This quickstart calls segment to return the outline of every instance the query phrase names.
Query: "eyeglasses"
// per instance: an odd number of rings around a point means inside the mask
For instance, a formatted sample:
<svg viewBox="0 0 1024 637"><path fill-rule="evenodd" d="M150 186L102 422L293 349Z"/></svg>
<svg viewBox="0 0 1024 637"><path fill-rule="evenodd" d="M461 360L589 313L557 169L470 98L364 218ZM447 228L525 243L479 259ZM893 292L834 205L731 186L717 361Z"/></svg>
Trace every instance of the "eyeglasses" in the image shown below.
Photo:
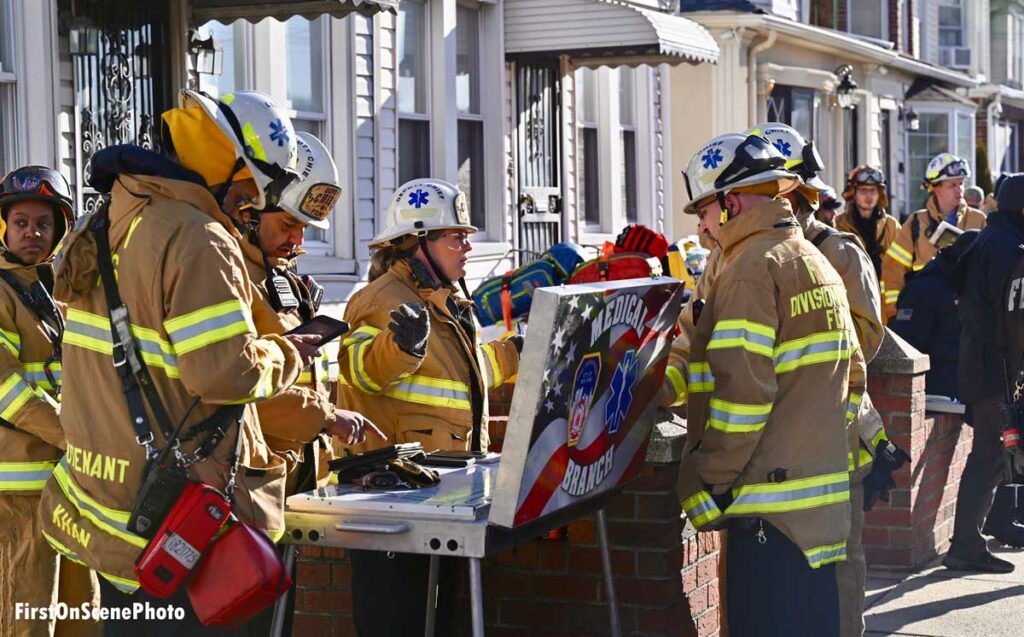
<svg viewBox="0 0 1024 637"><path fill-rule="evenodd" d="M451 240L455 247L460 248L470 245L469 233L462 231L459 232L450 232L441 234L440 237Z"/></svg>

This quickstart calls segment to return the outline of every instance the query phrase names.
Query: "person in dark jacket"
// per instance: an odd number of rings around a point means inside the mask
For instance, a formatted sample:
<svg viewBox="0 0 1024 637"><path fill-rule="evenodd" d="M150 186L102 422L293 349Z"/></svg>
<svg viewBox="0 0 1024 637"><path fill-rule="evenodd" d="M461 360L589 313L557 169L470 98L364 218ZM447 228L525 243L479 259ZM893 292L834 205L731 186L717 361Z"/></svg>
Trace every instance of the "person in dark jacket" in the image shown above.
<svg viewBox="0 0 1024 637"><path fill-rule="evenodd" d="M963 233L953 245L941 250L935 258L910 280L897 298L897 314L889 324L890 329L906 340L919 351L930 356L930 367L926 377L926 393L955 398L959 398L957 383L957 370L961 324L957 311L957 299L952 287L956 264L978 237L979 230L970 230Z"/></svg>
<svg viewBox="0 0 1024 637"><path fill-rule="evenodd" d="M1017 175L1007 179L1001 186L998 198L999 210L988 216L987 224L972 247L958 264L955 287L959 294L958 310L962 323L958 376L960 397L970 408L974 430L973 445L960 482L950 551L944 561L945 566L953 570L972 570L988 572L1011 572L1013 565L992 555L987 549L981 532L1003 475L1005 461L1001 445L1002 420L1001 409L1005 390L1001 358L997 342L997 321L1001 311L1004 287L1020 256L1020 246L1024 241L1024 175ZM1005 544L1024 543L1024 528L1007 517L1003 528L989 528L999 541Z"/></svg>

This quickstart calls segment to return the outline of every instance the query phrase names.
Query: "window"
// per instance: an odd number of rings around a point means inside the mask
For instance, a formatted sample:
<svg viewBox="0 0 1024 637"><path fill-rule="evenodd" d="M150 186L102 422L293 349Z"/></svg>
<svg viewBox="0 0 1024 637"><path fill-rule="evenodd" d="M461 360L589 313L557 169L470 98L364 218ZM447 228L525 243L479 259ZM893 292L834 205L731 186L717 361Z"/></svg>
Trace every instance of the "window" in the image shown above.
<svg viewBox="0 0 1024 637"><path fill-rule="evenodd" d="M1024 15L1012 11L1008 16L1007 59L1008 63L1007 78L1012 86L1020 89L1024 84Z"/></svg>
<svg viewBox="0 0 1024 637"><path fill-rule="evenodd" d="M17 161L14 139L15 121L14 123L16 77L14 71L14 41L12 11L7 0L0 0L0 177L14 168Z"/></svg>
<svg viewBox="0 0 1024 637"><path fill-rule="evenodd" d="M399 118L399 138L398 143L399 167L399 182L403 183L410 180L430 176L430 123L427 52L426 34L428 34L427 13L425 3L419 0L407 0L400 5L398 17L398 72L397 103Z"/></svg>
<svg viewBox="0 0 1024 637"><path fill-rule="evenodd" d="M909 186L910 202L919 208L923 206L927 196L925 192L920 190L928 162L936 155L950 150L950 117L948 113L931 113L919 112L919 130L908 132L909 154Z"/></svg>
<svg viewBox="0 0 1024 637"><path fill-rule="evenodd" d="M600 197L598 133L598 100L597 71L585 68L575 71L578 131L578 185L577 190L580 209L584 212L584 221L590 230L599 230L601 222Z"/></svg>
<svg viewBox="0 0 1024 637"><path fill-rule="evenodd" d="M848 3L848 30L853 33L878 39L888 39L888 27L889 9L887 0L859 0Z"/></svg>
<svg viewBox="0 0 1024 637"><path fill-rule="evenodd" d="M458 115L458 185L466 194L472 224L482 231L486 229L485 203L483 118L480 95L480 10L458 6L456 21L456 103Z"/></svg>
<svg viewBox="0 0 1024 637"><path fill-rule="evenodd" d="M1005 154L1001 163L1000 172L1007 173L1014 173L1020 171L1020 160L1021 142L1020 138L1021 128L1019 121L1006 124L1007 132L1006 130L1007 140L1005 150Z"/></svg>
<svg viewBox="0 0 1024 637"><path fill-rule="evenodd" d="M286 92L287 106L294 111L293 122L297 130L306 131L323 140L325 131L326 113L324 98L324 62L325 20L321 18L311 21L299 16L294 16L285 22Z"/></svg>
<svg viewBox="0 0 1024 637"><path fill-rule="evenodd" d="M627 222L636 223L638 219L637 214L637 151L636 112L636 94L635 69L631 67L620 67L618 71L619 87L619 121L621 132L621 143L622 149L620 167L620 173L623 177L621 204Z"/></svg>
<svg viewBox="0 0 1024 637"><path fill-rule="evenodd" d="M957 117L956 150L954 152L959 156L964 159L974 168L975 155L974 134L974 118L973 114L958 112ZM973 181L973 177L968 181Z"/></svg>
<svg viewBox="0 0 1024 637"><path fill-rule="evenodd" d="M819 100L817 91L807 88L779 85L774 88L768 99L767 109L768 121L775 121L785 123L797 130L806 140L813 140L817 131L817 115Z"/></svg>
<svg viewBox="0 0 1024 637"><path fill-rule="evenodd" d="M892 110L880 110L880 137L881 167L890 185L895 183L895 177L892 173L891 167L892 153Z"/></svg>
<svg viewBox="0 0 1024 637"><path fill-rule="evenodd" d="M939 0L939 14L938 18L939 30L939 44L940 48L964 46L963 5L962 0Z"/></svg>
<svg viewBox="0 0 1024 637"><path fill-rule="evenodd" d="M845 170L847 174L851 170L860 164L858 148L859 148L859 112L857 107L845 109L843 113L845 138L846 147L845 158L846 165Z"/></svg>

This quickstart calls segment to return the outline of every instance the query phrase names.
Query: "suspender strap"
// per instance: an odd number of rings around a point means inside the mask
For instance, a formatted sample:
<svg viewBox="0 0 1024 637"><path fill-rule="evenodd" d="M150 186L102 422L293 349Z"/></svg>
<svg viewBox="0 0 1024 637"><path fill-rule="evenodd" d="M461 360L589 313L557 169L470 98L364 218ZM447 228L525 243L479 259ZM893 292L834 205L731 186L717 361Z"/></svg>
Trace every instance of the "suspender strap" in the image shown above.
<svg viewBox="0 0 1024 637"><path fill-rule="evenodd" d="M831 227L825 226L821 232L812 240L812 243L816 248L821 246L823 242L832 236L838 234L838 231Z"/></svg>

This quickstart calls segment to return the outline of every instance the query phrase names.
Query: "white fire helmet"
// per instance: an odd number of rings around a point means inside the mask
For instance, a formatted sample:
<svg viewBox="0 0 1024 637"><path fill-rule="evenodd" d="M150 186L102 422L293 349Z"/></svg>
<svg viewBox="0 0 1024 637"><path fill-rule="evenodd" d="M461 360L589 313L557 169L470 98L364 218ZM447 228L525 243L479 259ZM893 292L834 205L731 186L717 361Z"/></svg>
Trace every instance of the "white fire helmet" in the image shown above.
<svg viewBox="0 0 1024 637"><path fill-rule="evenodd" d="M929 162L924 179L925 188L932 187L941 182L956 179L968 179L971 175L971 170L966 160L947 152L937 155Z"/></svg>
<svg viewBox="0 0 1024 637"><path fill-rule="evenodd" d="M453 229L473 233L478 229L471 224L465 194L454 185L443 180L430 178L422 178L407 182L396 190L387 211L384 226L369 244L369 248L382 248L395 239L412 234L421 236L432 230Z"/></svg>
<svg viewBox="0 0 1024 637"><path fill-rule="evenodd" d="M746 131L745 134L759 134L769 140L786 158L786 169L791 170L799 175L807 185L819 191L829 188L819 175L824 169L823 162L813 142L805 140L797 130L786 124L777 122L764 122Z"/></svg>
<svg viewBox="0 0 1024 637"><path fill-rule="evenodd" d="M325 230L329 228L329 215L341 197L342 191L338 181L338 172L330 153L323 143L310 133L299 131L297 135L298 156L297 169L300 180L290 184L284 189L278 206L300 221L314 227Z"/></svg>

